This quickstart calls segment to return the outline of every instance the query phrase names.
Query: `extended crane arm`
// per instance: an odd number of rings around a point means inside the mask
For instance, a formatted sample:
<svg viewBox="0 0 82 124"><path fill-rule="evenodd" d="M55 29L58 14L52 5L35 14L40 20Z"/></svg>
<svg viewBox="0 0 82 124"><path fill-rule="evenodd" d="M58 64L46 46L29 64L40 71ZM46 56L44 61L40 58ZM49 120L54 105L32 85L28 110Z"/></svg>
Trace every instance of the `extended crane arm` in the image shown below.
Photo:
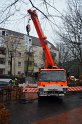
<svg viewBox="0 0 82 124"><path fill-rule="evenodd" d="M50 52L50 50L46 41L47 37L45 36L43 32L39 21L38 16L35 10L30 10L29 8L28 12L30 15L33 22L38 35L43 49L45 54L46 59L45 64L46 68L52 67L53 69L54 63L54 62L52 58L52 56Z"/></svg>

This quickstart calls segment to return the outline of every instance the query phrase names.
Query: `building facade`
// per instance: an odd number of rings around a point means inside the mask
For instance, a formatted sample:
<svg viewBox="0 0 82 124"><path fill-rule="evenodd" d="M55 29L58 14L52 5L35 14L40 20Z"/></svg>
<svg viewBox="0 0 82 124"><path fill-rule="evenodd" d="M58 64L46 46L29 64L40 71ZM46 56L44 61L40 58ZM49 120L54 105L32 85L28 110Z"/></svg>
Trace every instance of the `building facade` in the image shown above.
<svg viewBox="0 0 82 124"><path fill-rule="evenodd" d="M5 72L5 64L6 52L6 48L0 46L0 74L4 74Z"/></svg>
<svg viewBox="0 0 82 124"><path fill-rule="evenodd" d="M24 34L17 32L9 30L2 28L0 28L0 74L6 74L19 75L23 75L21 74L27 75L29 73L37 72L39 68L44 66L43 51L43 50L40 43L39 39L35 37L31 36L28 37L26 34ZM52 44L48 41L47 41L49 45L53 58L56 63L59 63L59 51L55 48L53 44Z"/></svg>

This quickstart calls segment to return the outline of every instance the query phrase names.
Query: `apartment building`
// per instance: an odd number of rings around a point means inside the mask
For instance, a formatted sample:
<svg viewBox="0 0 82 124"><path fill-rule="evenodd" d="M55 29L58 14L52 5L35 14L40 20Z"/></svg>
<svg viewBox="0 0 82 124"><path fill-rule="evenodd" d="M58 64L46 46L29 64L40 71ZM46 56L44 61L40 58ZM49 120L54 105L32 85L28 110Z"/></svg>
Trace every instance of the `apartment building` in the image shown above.
<svg viewBox="0 0 82 124"><path fill-rule="evenodd" d="M0 52L1 50L0 55L0 74L10 74L12 73L14 75L23 75L21 74L27 75L27 73L37 72L39 67L45 66L44 65L44 57L43 50L40 43L39 39L35 37L31 36L28 37L26 34L24 34L10 30L2 28L0 28ZM51 51L53 58L56 62L57 64L59 61L59 51L55 48L53 44L52 44L48 41L47 41L51 50Z"/></svg>

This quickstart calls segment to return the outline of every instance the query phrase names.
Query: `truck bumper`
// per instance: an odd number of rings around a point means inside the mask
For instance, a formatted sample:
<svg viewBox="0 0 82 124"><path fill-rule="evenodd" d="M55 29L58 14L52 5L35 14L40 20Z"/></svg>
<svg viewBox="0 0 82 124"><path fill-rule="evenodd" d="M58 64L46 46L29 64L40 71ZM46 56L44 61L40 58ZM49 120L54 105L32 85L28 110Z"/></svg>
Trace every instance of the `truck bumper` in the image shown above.
<svg viewBox="0 0 82 124"><path fill-rule="evenodd" d="M67 90L68 87L46 87L48 88L39 87L38 94L38 96L64 96L66 94Z"/></svg>
<svg viewBox="0 0 82 124"><path fill-rule="evenodd" d="M39 94L39 96L64 96L66 94Z"/></svg>

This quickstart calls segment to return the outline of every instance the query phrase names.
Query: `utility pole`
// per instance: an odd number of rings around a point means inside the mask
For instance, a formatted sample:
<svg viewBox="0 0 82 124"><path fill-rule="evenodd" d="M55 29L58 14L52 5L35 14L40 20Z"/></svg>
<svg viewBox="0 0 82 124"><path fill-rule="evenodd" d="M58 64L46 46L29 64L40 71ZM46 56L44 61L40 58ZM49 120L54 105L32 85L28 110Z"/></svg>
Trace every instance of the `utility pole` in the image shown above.
<svg viewBox="0 0 82 124"><path fill-rule="evenodd" d="M30 20L29 18L28 23L26 27L27 35L29 40L29 38L30 26ZM30 47L27 52L28 52L28 58L27 63L27 67L26 70L27 68L26 73L26 77L28 74L29 61L30 49Z"/></svg>
<svg viewBox="0 0 82 124"><path fill-rule="evenodd" d="M12 57L13 59L12 51L9 51L10 57L10 74L12 77Z"/></svg>

